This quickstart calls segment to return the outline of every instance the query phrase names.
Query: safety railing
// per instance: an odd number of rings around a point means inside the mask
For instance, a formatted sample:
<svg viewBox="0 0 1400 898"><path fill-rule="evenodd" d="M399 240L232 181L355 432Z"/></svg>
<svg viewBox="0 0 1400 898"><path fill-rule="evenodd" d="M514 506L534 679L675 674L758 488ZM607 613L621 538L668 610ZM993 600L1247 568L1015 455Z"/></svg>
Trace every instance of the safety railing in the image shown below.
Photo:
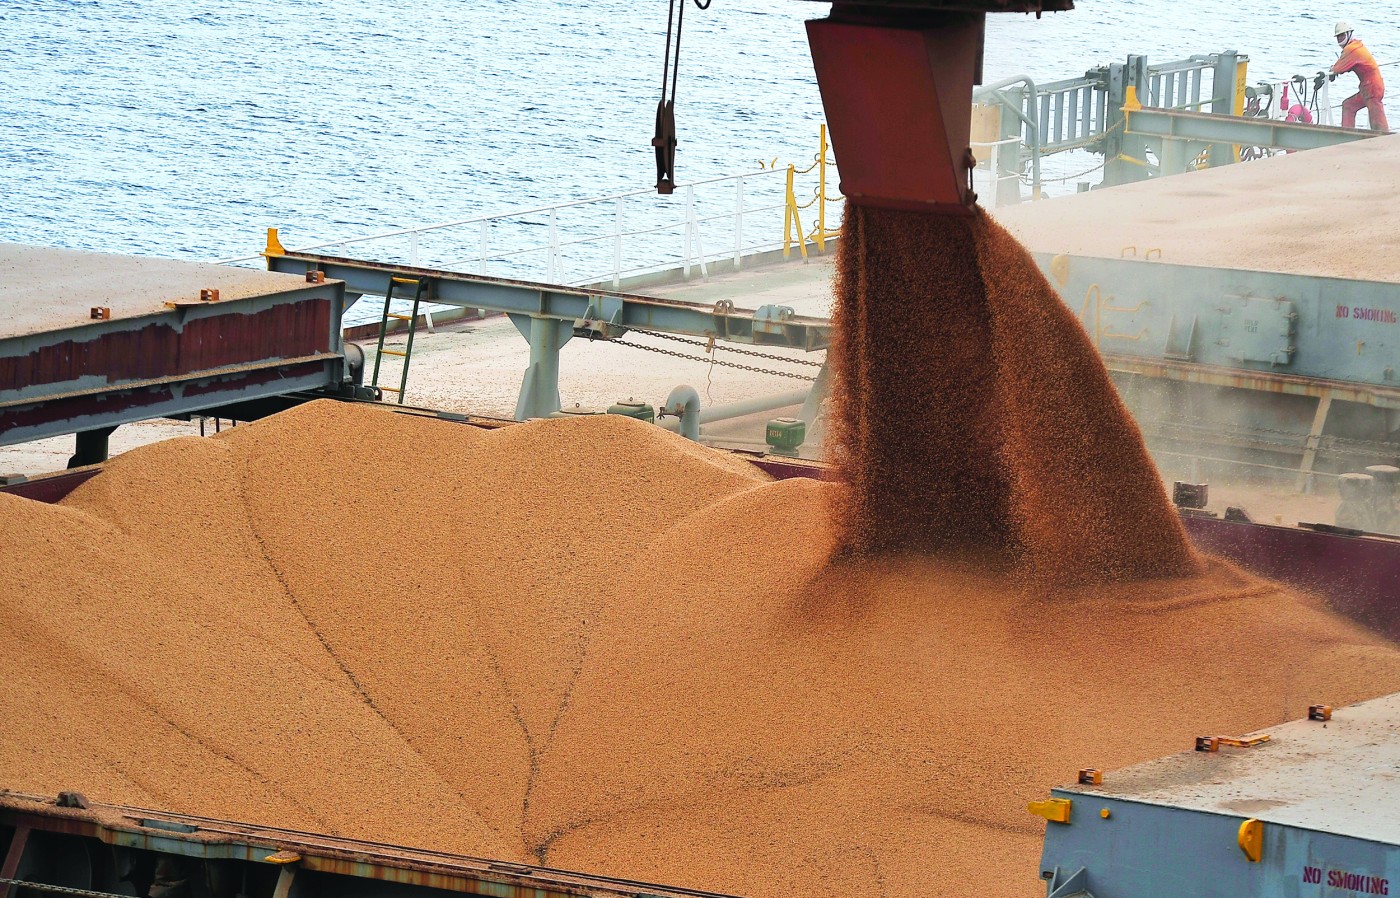
<svg viewBox="0 0 1400 898"><path fill-rule="evenodd" d="M800 170L793 165L787 167L783 247L784 258L790 256L792 247L796 243L804 260L808 257L808 243L815 243L819 252L825 252L827 240L839 237L840 229L828 229L827 203L844 205L844 196L827 196L828 166L834 166L834 161L828 159L829 148L826 125L822 123L820 127L819 148L812 164ZM816 171L817 181L811 198L804 203L797 202L796 176L809 174ZM817 207L816 220L812 231L804 234L800 212L813 206Z"/></svg>
<svg viewBox="0 0 1400 898"><path fill-rule="evenodd" d="M1040 85L1034 100L1027 96L1023 100L1027 116L1038 130L1040 154L1045 155L1086 147L1098 141L1112 125L1110 101L1116 74L1112 66L1094 68L1084 76ZM1145 67L1145 95L1138 98L1147 105L1161 108L1194 109L1213 101L1215 57L1198 55L1185 60Z"/></svg>
<svg viewBox="0 0 1400 898"><path fill-rule="evenodd" d="M1100 138L1107 128L1108 96L1106 75L1092 74L1083 77L1042 84L1034 97L1024 96L1021 100L1039 140L1027 144L1038 144L1040 155L1047 155L1085 146Z"/></svg>
<svg viewBox="0 0 1400 898"><path fill-rule="evenodd" d="M985 130L973 139L978 156L993 148L998 161L987 167L993 188L992 204L1019 201L1018 187L1006 185L1016 179L1029 184L1034 198L1042 195L1041 161L1046 157L1082 150L1099 155L1119 166L1142 161L1122 149L1124 125L1122 109L1131 90L1143 104L1160 108L1196 110L1214 104L1234 110L1240 84L1216 85L1217 72L1243 65L1248 59L1233 53L1194 56L1165 64L1149 65L1143 56L1128 56L1127 62L1097 67L1078 77L1038 84L1027 76L1018 76L976 89L973 101L997 115L977 121ZM1048 178L1056 183L1074 180L1105 166L1101 164L1065 178ZM1083 163L1070 158L1070 167L1082 168Z"/></svg>
<svg viewBox="0 0 1400 898"><path fill-rule="evenodd" d="M1214 69L1216 61L1214 57L1198 55L1185 60L1147 68L1147 97L1145 105L1161 108L1194 110L1214 100Z"/></svg>
<svg viewBox="0 0 1400 898"><path fill-rule="evenodd" d="M824 126L821 149L813 166L801 170L772 163L753 171L680 184L672 196L660 196L648 189L395 230L295 247L294 251L317 252L477 274L573 285L611 282L616 289L628 277L678 268L685 277L708 276L717 265L736 271L750 255L791 246L792 235L782 233L787 217L793 215L798 176L813 173L820 202L816 231L806 237L822 244L838 232L827 228L827 204L834 199L825 194L826 151ZM260 260L259 255L223 261L243 264Z"/></svg>
<svg viewBox="0 0 1400 898"><path fill-rule="evenodd" d="M1021 137L1010 137L997 141L971 141L971 148L977 163L973 171L973 185L980 202L984 205L996 207L1001 192L998 188L1001 184L1009 182L1018 182L1018 191L1021 178L1019 171L1009 170L1008 166L1003 165L1002 154L1009 150L1014 152L1020 147Z"/></svg>

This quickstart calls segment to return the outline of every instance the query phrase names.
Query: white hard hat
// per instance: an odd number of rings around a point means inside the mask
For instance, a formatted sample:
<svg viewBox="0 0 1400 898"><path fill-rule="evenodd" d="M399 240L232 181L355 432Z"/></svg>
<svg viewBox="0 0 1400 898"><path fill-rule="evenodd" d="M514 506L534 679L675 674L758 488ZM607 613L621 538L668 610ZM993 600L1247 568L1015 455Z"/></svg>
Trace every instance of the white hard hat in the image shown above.
<svg viewBox="0 0 1400 898"><path fill-rule="evenodd" d="M1336 23L1334 31L1334 36L1340 36L1353 31L1353 29L1349 22L1343 20Z"/></svg>

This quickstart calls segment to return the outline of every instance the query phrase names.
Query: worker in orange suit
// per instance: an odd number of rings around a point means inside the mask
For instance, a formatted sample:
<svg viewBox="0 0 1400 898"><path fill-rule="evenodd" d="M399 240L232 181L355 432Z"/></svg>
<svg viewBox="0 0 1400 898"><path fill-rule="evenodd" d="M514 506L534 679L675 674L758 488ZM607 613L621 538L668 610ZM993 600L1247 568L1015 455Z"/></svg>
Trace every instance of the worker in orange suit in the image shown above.
<svg viewBox="0 0 1400 898"><path fill-rule="evenodd" d="M1354 38L1351 24L1340 20L1335 27L1336 40L1342 51L1341 57L1331 68L1330 80L1335 80L1338 74L1352 72L1357 75L1360 84L1358 93L1343 102L1342 127L1354 128L1358 112L1363 108L1368 110L1370 129L1377 131L1389 131L1388 124L1383 106L1384 84L1379 68L1373 56L1360 40Z"/></svg>

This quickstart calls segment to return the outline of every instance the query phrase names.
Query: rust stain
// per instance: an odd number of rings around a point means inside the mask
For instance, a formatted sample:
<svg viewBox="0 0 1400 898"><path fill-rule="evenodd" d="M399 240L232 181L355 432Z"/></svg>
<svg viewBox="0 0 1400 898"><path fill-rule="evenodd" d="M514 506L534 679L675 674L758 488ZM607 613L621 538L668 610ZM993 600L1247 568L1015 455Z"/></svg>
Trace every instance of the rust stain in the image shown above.
<svg viewBox="0 0 1400 898"><path fill-rule="evenodd" d="M177 376L254 361L308 355L330 349L330 300L318 299L277 305L257 313L217 315L189 320L179 331L169 323L152 323L138 329L111 331L89 340L68 340L38 349L24 355L0 357L0 393L41 384L61 384L92 376L103 377L109 383Z"/></svg>

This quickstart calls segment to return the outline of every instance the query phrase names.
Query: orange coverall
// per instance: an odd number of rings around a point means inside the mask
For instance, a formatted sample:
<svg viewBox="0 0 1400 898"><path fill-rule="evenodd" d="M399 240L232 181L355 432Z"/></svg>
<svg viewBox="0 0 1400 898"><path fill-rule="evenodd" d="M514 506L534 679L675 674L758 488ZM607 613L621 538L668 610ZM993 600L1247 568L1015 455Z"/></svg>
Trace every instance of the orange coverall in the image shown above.
<svg viewBox="0 0 1400 898"><path fill-rule="evenodd" d="M1332 72L1339 74L1351 71L1359 77L1359 92L1343 102L1342 127L1355 128L1357 114L1363 107L1368 110L1370 129L1380 131L1389 131L1388 124L1383 106L1384 84L1379 68L1374 58L1361 41L1353 38L1343 48L1342 56L1332 67Z"/></svg>

